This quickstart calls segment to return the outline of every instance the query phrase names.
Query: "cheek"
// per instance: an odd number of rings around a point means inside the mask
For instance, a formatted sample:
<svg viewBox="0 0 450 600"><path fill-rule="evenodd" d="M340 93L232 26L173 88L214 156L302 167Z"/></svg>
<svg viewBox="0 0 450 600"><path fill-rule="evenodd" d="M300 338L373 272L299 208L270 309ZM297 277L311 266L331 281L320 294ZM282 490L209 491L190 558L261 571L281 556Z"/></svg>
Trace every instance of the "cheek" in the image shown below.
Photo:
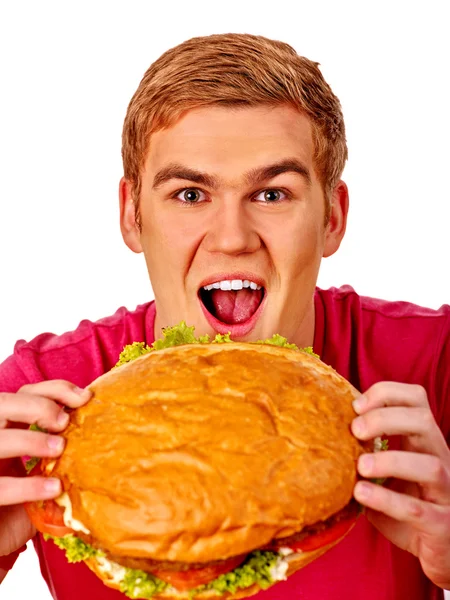
<svg viewBox="0 0 450 600"><path fill-rule="evenodd" d="M270 236L270 246L267 244L277 268L281 272L288 272L289 277L295 277L305 272L305 270L316 270L320 262L323 250L324 238L323 225L315 219L307 218L303 215L297 218L291 218L273 230Z"/></svg>
<svg viewBox="0 0 450 600"><path fill-rule="evenodd" d="M189 264L201 240L201 236L198 226L189 218L179 214L174 215L172 211L148 211L142 214L142 228L141 241L149 272L167 279L173 278L173 269L183 273L185 265Z"/></svg>

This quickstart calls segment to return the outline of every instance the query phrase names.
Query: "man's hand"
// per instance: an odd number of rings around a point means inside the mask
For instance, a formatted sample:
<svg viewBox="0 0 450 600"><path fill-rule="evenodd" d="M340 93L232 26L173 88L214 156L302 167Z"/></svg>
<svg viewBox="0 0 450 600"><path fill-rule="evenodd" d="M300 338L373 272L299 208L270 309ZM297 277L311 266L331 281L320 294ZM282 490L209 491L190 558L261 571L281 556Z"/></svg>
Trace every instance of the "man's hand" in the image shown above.
<svg viewBox="0 0 450 600"><path fill-rule="evenodd" d="M450 450L431 412L426 392L421 386L384 382L373 385L353 403L358 416L352 423L353 435L362 440L369 440L381 436L400 436L400 449L361 455L358 464L358 471L365 478L389 478L384 486L364 481L356 484L354 494L356 500L367 507L366 515L375 527L393 543L417 556L427 577L438 586L445 589L450 589Z"/></svg>
<svg viewBox="0 0 450 600"><path fill-rule="evenodd" d="M64 439L58 435L68 424L69 416L63 407L75 408L83 404L90 398L91 394L88 390L81 390L66 381L48 381L36 384L23 386L16 394L0 393L0 556L7 555L23 546L34 534L35 530L28 518L23 506L24 502L56 498L61 492L60 480L38 476L24 477L25 470L21 464L21 456L42 457L57 457L61 455L64 445ZM31 431L27 428L32 423L49 432Z"/></svg>

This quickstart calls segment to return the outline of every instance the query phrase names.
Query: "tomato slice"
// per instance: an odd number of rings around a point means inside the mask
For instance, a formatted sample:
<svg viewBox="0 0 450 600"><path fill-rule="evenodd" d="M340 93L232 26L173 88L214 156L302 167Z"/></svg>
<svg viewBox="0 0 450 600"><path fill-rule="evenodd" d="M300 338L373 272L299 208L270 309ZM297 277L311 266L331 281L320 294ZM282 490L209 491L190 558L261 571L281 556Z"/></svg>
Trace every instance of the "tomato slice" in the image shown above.
<svg viewBox="0 0 450 600"><path fill-rule="evenodd" d="M25 503L25 508L29 518L38 531L49 534L56 537L61 537L65 535L75 533L72 529L67 527L64 523L63 515L65 509L57 504L54 500L46 500L42 501Z"/></svg>
<svg viewBox="0 0 450 600"><path fill-rule="evenodd" d="M305 552L312 551L327 545L339 539L349 532L355 523L360 513L360 509L359 504L353 501L328 522L318 524L317 531L309 533L307 530L289 538L274 540L264 549L277 551L281 548L285 547L297 552Z"/></svg>
<svg viewBox="0 0 450 600"><path fill-rule="evenodd" d="M324 531L309 536L297 542L290 543L289 546L293 551L297 552L304 551L302 552L312 551L329 544L335 541L346 534L352 527L356 521L356 517L351 517L351 518L338 521L332 526Z"/></svg>
<svg viewBox="0 0 450 600"><path fill-rule="evenodd" d="M217 565L213 565L202 568L198 568L185 571L174 571L162 570L152 571L152 574L158 578L170 584L178 590L183 591L193 589L201 585L206 584L215 579L220 575L230 572L239 566L245 559L247 555L241 555L224 561Z"/></svg>

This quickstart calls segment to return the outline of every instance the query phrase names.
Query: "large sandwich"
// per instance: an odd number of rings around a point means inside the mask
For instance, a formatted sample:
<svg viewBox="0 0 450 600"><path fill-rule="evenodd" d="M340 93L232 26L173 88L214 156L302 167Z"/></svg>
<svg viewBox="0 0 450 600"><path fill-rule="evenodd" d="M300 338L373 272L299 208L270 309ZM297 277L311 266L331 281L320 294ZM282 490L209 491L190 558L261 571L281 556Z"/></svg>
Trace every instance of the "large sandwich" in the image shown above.
<svg viewBox="0 0 450 600"><path fill-rule="evenodd" d="M61 478L64 492L57 500L28 504L27 511L37 528L65 550L69 561L83 560L109 586L120 590L131 598L178 599L212 599L227 593L228 598L244 598L283 580L337 543L352 527L359 513L351 494L357 478L356 461L364 449L351 433L352 401L359 392L309 351L299 350L278 336L261 343L235 343L223 335L210 342L208 338L195 338L193 329L183 324L165 331L165 338L149 348L135 343L122 353L119 366L92 383L93 397L86 405L72 412L63 455L57 460L43 459L32 471Z"/></svg>

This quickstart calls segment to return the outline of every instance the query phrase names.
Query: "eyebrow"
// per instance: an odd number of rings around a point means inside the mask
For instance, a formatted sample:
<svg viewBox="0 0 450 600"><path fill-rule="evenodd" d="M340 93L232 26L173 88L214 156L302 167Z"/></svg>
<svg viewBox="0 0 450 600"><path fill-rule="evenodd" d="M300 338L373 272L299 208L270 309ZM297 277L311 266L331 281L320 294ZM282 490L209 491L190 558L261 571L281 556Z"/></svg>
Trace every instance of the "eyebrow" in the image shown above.
<svg viewBox="0 0 450 600"><path fill-rule="evenodd" d="M311 175L307 167L296 158L288 158L273 164L253 169L243 175L248 185L255 185L271 179L283 173L292 172L299 174L304 178L309 186L311 185ZM214 189L219 188L219 182L218 178L192 168L176 163L171 163L157 172L153 181L153 189L156 189L165 183L173 179L186 180Z"/></svg>
<svg viewBox="0 0 450 600"><path fill-rule="evenodd" d="M218 187L218 182L217 178L197 170L176 163L172 163L158 171L155 176L153 182L153 189L156 189L165 183L173 179L188 180L214 189Z"/></svg>
<svg viewBox="0 0 450 600"><path fill-rule="evenodd" d="M246 183L253 185L273 178L283 173L292 172L296 173L302 176L310 186L311 184L311 175L307 167L296 158L289 158L267 166L253 169L245 175Z"/></svg>

